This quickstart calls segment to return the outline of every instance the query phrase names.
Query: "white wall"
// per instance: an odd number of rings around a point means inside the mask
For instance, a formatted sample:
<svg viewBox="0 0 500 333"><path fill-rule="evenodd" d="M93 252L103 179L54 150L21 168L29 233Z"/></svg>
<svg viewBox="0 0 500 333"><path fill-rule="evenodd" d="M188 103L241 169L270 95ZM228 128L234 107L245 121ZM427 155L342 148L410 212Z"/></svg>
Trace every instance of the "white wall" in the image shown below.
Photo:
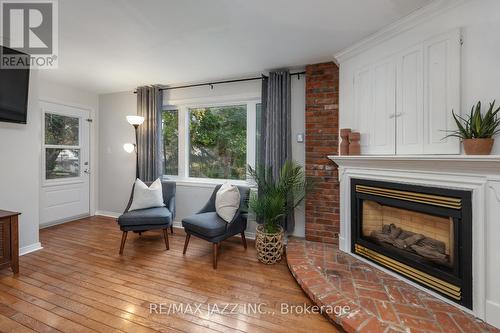
<svg viewBox="0 0 500 333"><path fill-rule="evenodd" d="M22 212L19 222L20 254L23 254L40 248L39 239L39 206L41 175L41 113L39 105L40 98L93 107L97 112L97 95L85 93L78 89L73 89L66 86L53 85L40 79L40 73L31 69L28 105L27 125L0 122L0 155L2 159L0 166L0 209Z"/></svg>
<svg viewBox="0 0 500 333"><path fill-rule="evenodd" d="M500 0L469 0L445 12L434 16L430 15L425 21L409 29L405 29L399 34L386 40L382 40L375 45L354 56L340 63L340 127L351 127L355 120L351 118L354 113L352 80L353 72L367 64L381 60L418 42L458 27L461 28L464 42L461 55L461 113L469 112L472 105L481 100L484 105L496 99L499 106L500 98L500 59L498 55L500 51L500 19L498 13L500 13ZM493 153L500 154L500 140L496 140Z"/></svg>
<svg viewBox="0 0 500 333"><path fill-rule="evenodd" d="M0 154L1 158L0 169L0 182L1 186L0 197L0 209L22 212L19 220L20 253L39 248L38 226L39 220L39 204L40 144L41 132L40 123L41 119L38 104L38 94L39 84L37 71L32 70L30 74L30 85L29 89L27 123L26 125L0 122Z"/></svg>
<svg viewBox="0 0 500 333"><path fill-rule="evenodd" d="M136 96L131 92L120 93L101 95L99 99L100 148L99 167L100 180L99 185L99 213L114 216L118 215L125 209L135 174L135 158L133 154L127 154L122 147L124 143L134 141L134 130L126 121L125 116L136 113ZM231 84L217 85L212 89L208 87L199 87L166 91L164 95L164 105L168 105L197 100L204 102L220 98L237 99L241 97L261 97L261 82L258 80ZM177 185L176 207L177 211L176 222L181 221L183 217L193 214L206 202L212 192L215 183L209 184L194 183L187 181L179 181ZM295 134L304 132L305 102L305 81L303 77L299 80L294 76L292 83L292 119L293 143L292 150L293 158L303 165L305 161L305 152L304 143L296 143ZM294 234L303 236L305 231L303 207L296 210L296 226ZM256 226L250 222L247 232L251 237Z"/></svg>

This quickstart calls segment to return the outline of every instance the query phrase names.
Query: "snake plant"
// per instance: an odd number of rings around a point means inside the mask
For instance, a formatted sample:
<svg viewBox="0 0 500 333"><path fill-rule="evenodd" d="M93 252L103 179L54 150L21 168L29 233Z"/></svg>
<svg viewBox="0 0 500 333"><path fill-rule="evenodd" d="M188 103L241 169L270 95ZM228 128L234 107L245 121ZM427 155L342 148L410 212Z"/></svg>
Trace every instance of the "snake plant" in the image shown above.
<svg viewBox="0 0 500 333"><path fill-rule="evenodd" d="M479 101L476 105L471 108L470 114L465 117L455 114L452 110L452 114L457 126L457 130L447 131L451 133L445 137L457 137L462 140L467 139L472 139L491 138L500 132L500 119L496 116L500 110L500 107L495 109L495 101L489 104L489 107L487 111L484 115L481 112L481 102Z"/></svg>

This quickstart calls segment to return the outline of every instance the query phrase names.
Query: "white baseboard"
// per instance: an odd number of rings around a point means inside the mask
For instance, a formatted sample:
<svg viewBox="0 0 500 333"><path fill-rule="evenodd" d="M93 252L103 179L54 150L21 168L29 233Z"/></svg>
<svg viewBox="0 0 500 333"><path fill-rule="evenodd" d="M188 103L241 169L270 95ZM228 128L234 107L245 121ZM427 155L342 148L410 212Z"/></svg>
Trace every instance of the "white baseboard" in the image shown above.
<svg viewBox="0 0 500 333"><path fill-rule="evenodd" d="M70 222L90 216L89 214L81 214L83 215L79 215L54 221L46 223L42 223L39 225L39 229L42 229Z"/></svg>
<svg viewBox="0 0 500 333"><path fill-rule="evenodd" d="M36 242L38 243L31 244L20 248L19 250L19 254L20 256L36 251L43 249L40 242Z"/></svg>
<svg viewBox="0 0 500 333"><path fill-rule="evenodd" d="M500 328L500 304L494 302L487 299L486 304L486 322L496 327L496 328Z"/></svg>
<svg viewBox="0 0 500 333"><path fill-rule="evenodd" d="M103 216L108 217L117 218L122 214L120 213L112 212L110 211L96 210L95 215Z"/></svg>

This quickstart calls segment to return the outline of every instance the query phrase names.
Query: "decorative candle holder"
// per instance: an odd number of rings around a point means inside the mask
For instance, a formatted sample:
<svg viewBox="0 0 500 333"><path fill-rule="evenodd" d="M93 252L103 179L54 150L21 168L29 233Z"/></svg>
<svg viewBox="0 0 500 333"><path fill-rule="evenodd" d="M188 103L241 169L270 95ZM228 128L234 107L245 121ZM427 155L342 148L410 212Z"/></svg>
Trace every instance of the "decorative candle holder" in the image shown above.
<svg viewBox="0 0 500 333"><path fill-rule="evenodd" d="M352 132L350 133L349 134L349 142L350 140L349 149L349 155L360 155L361 151L360 146L360 133L358 132Z"/></svg>
<svg viewBox="0 0 500 333"><path fill-rule="evenodd" d="M341 139L340 148L340 155L349 155L349 144L350 146L349 140L349 136L351 132L351 129L347 128L343 128L345 129L340 129L340 135Z"/></svg>

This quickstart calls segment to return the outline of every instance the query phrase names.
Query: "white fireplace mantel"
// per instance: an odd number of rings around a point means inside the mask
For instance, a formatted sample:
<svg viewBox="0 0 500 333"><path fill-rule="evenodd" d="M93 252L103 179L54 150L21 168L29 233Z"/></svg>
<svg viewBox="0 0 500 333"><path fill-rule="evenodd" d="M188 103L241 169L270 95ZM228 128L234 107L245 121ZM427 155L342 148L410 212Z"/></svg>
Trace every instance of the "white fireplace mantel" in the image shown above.
<svg viewBox="0 0 500 333"><path fill-rule="evenodd" d="M338 156L327 156L339 167L340 195L340 226L339 245L341 250L351 253L350 178L357 178L456 189L472 191L473 232L473 311L463 309L495 326L500 327L500 283L500 261L498 257L500 250L500 243L497 238L500 233L500 155L479 156L455 155L390 155ZM441 297L452 305L457 305Z"/></svg>
<svg viewBox="0 0 500 333"><path fill-rule="evenodd" d="M500 175L500 155L373 155L343 156L331 155L327 157L335 162L340 168L346 167L377 168L396 170L406 170L435 172L475 174L484 175Z"/></svg>

